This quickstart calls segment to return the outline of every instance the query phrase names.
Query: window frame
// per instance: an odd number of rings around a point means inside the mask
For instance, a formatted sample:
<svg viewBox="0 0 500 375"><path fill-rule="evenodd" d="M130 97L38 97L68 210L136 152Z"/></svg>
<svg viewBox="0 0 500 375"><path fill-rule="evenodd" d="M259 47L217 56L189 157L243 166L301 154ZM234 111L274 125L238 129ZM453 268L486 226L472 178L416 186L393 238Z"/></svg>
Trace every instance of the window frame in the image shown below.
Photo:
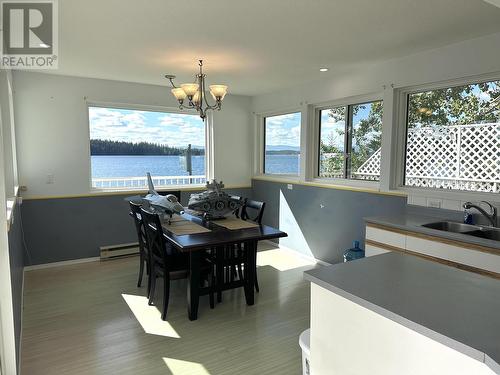
<svg viewBox="0 0 500 375"><path fill-rule="evenodd" d="M449 189L444 189L425 187L415 187L405 185L406 158L407 134L408 126L407 122L409 106L409 95L412 94L466 85L472 85L491 81L500 80L500 73L491 73L434 82L418 85L396 88L394 94L396 115L393 125L396 129L396 136L391 146L396 156L396 167L394 171L393 181L395 181L394 190L401 191L408 195L408 203L421 205L417 201L423 199L429 200L435 199L444 202L448 199L450 200L464 202L472 200L477 201L484 200L488 200L492 202L500 202L500 194L492 192L484 192Z"/></svg>
<svg viewBox="0 0 500 375"><path fill-rule="evenodd" d="M117 188L93 188L92 183L91 155L90 146L90 125L89 108L93 107L113 109L133 110L155 112L181 114L197 114L191 111L183 111L176 107L172 107L153 105L136 104L113 102L95 101L85 98L85 104L87 127L87 138L89 143L88 152L88 184L90 192L109 192L144 191L143 187L137 188L129 187L121 189ZM214 145L213 122L213 114L209 111L205 119L205 177L208 182L213 179L215 166L214 165ZM158 190L162 190L203 187L206 184L189 184L187 185L172 185L158 186Z"/></svg>
<svg viewBox="0 0 500 375"><path fill-rule="evenodd" d="M321 134L320 130L321 124L321 111L333 108L343 107L347 108L347 113L346 130L348 126L350 116L351 106L379 101L383 102L385 114L385 103L383 93L379 92L375 93L348 97L337 100L320 103L314 106L314 122L312 128L312 149L314 152L313 162L311 166L313 171L312 182L367 188L379 189L382 178L383 169L381 164L381 174L378 181L346 178L335 178L323 177L319 175L320 159L320 140ZM383 147L383 140L384 136L383 131L384 127L382 123L382 136L381 147ZM344 143L347 151L347 137L345 137Z"/></svg>
<svg viewBox="0 0 500 375"><path fill-rule="evenodd" d="M254 161L255 166L254 170L254 174L259 177L263 177L271 179L283 179L299 181L303 174L302 161L304 157L303 136L304 138L303 126L305 118L303 108L301 107L295 107L284 110L264 112L256 115L257 127L255 142L256 146L255 151L256 155ZM266 134L266 118L271 117L293 114L300 113L301 118L300 123L300 137L299 141L300 151L300 156L299 169L297 174L285 174L265 173L265 154L266 140L265 142Z"/></svg>

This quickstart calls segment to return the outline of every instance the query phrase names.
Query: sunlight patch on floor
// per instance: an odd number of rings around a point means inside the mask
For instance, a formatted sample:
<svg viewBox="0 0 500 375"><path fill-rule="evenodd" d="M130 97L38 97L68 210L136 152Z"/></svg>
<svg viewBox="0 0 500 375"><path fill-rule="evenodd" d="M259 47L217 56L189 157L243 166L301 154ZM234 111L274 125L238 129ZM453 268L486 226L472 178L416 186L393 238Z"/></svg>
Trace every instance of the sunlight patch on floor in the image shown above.
<svg viewBox="0 0 500 375"><path fill-rule="evenodd" d="M199 363L181 360L170 358L162 358L173 375L212 375L208 371L203 365Z"/></svg>
<svg viewBox="0 0 500 375"><path fill-rule="evenodd" d="M161 320L161 314L157 307L148 305L148 298L141 296L126 294L121 295L131 310L137 320L141 325L146 333L173 338L180 338L179 334L175 330L168 321Z"/></svg>
<svg viewBox="0 0 500 375"><path fill-rule="evenodd" d="M257 266L270 266L280 271L285 271L297 268L314 265L316 264L316 262L294 254L290 251L281 249L272 249L274 250L259 251L257 254Z"/></svg>

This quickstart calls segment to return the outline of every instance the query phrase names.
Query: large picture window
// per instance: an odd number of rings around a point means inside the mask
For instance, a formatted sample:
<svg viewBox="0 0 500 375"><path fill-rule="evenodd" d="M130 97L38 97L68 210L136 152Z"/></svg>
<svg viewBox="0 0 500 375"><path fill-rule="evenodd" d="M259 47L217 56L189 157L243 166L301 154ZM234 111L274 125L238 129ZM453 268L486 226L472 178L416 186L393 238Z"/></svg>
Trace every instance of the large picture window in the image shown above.
<svg viewBox="0 0 500 375"><path fill-rule="evenodd" d="M205 123L196 115L128 109L89 106L90 147L92 187L97 189L142 188L147 186L145 174L150 171L156 186L195 184L204 183L206 179L205 160Z"/></svg>
<svg viewBox="0 0 500 375"><path fill-rule="evenodd" d="M480 83L439 89L408 94L407 127L405 169L405 186L489 192L500 192L500 80Z"/></svg>
<svg viewBox="0 0 500 375"><path fill-rule="evenodd" d="M328 178L340 178L378 181L380 176L380 155L382 128L383 101L375 101L366 103L337 107L320 110L320 138L318 172L319 177Z"/></svg>
<svg viewBox="0 0 500 375"><path fill-rule="evenodd" d="M281 115L266 117L264 119L265 147L264 154L264 163L263 170L265 174L298 175L300 162L300 138L301 116L300 112Z"/></svg>

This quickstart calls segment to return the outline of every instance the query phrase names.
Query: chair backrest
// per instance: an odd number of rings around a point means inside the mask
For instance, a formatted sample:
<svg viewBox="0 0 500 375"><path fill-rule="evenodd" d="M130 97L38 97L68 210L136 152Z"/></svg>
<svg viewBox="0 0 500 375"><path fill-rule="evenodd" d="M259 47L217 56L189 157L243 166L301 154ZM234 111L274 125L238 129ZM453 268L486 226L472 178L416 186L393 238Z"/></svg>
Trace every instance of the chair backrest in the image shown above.
<svg viewBox="0 0 500 375"><path fill-rule="evenodd" d="M168 251L166 241L163 235L162 225L158 214L152 212L144 208L141 208L141 215L143 220L146 233L148 240L149 248L151 252L151 257L153 261L162 262L167 268L167 259Z"/></svg>
<svg viewBox="0 0 500 375"><path fill-rule="evenodd" d="M140 250L145 252L149 252L148 240L146 235L144 223L142 219L141 210L141 204L130 201L129 203L130 207L130 211L129 215L133 218L136 229Z"/></svg>
<svg viewBox="0 0 500 375"><path fill-rule="evenodd" d="M241 216L241 212L244 202L243 197L234 195L231 195L230 197L235 200L236 200L240 201L241 205L241 206L234 210L233 213L237 218L240 218Z"/></svg>
<svg viewBox="0 0 500 375"><path fill-rule="evenodd" d="M265 206L265 202L255 201L250 199L246 199L243 205L241 212L241 219L246 220L250 220L255 222L261 225Z"/></svg>

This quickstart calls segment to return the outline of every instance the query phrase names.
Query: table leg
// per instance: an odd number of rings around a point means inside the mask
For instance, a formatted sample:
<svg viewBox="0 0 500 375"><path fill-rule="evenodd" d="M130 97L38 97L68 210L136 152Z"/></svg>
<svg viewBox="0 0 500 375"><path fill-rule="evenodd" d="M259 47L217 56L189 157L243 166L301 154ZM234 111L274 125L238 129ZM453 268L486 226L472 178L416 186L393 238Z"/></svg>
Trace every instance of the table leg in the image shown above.
<svg viewBox="0 0 500 375"><path fill-rule="evenodd" d="M192 321L197 319L199 302L200 275L200 251L190 251L190 266L187 291L188 313L189 319Z"/></svg>
<svg viewBox="0 0 500 375"><path fill-rule="evenodd" d="M254 287L255 277L256 261L257 241L250 241L246 243L247 250L246 248L247 263L245 267L245 293L246 301L247 305L254 305Z"/></svg>

